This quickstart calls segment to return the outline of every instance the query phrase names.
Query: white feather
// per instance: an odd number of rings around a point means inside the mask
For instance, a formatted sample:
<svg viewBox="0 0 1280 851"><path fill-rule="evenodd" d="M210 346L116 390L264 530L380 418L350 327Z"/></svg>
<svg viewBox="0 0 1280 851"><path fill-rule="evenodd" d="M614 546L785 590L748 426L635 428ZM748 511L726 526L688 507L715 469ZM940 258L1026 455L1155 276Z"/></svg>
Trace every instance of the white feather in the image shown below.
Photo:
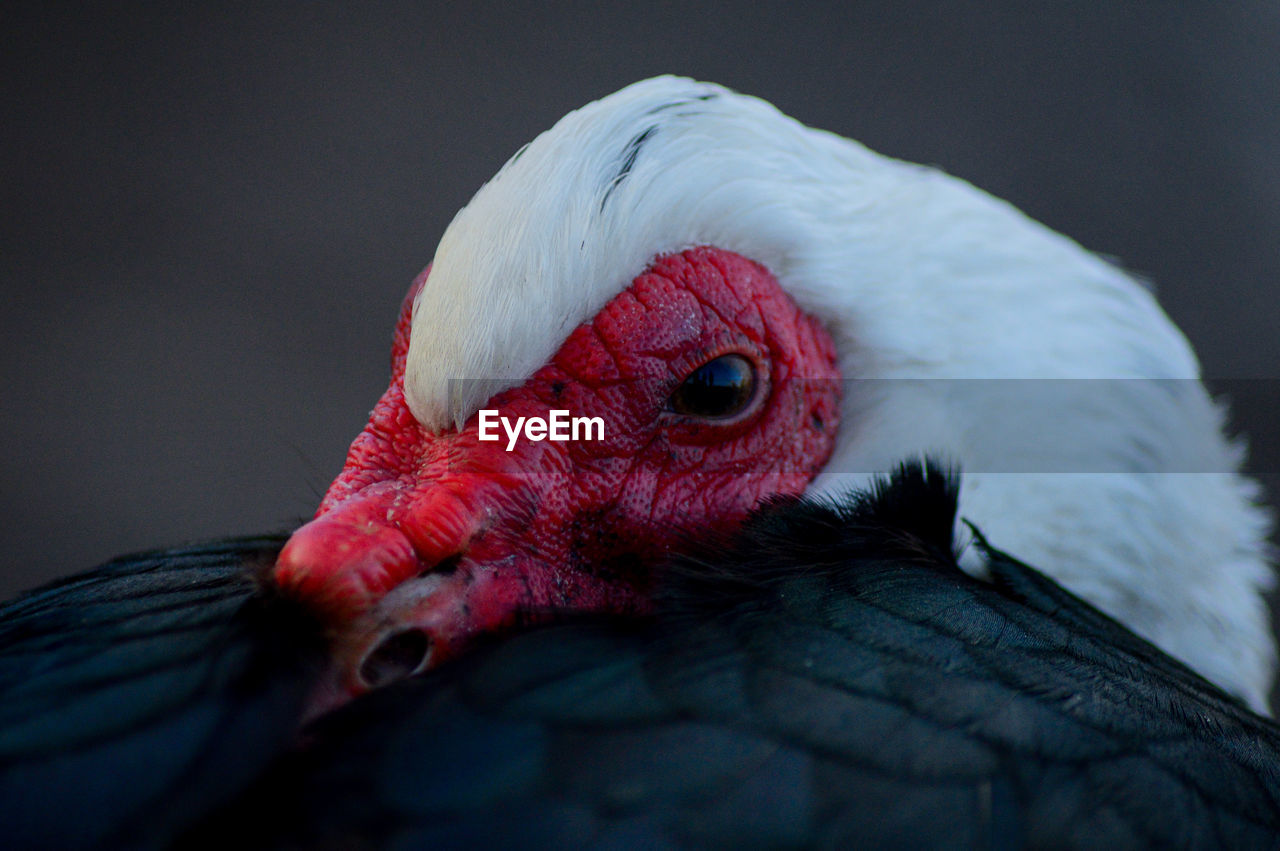
<svg viewBox="0 0 1280 851"><path fill-rule="evenodd" d="M1238 474L1241 451L1222 436L1222 416L1199 382L1199 366L1186 340L1143 287L1120 270L967 183L933 170L882 157L847 139L805 127L761 100L682 78L645 80L568 115L511 159L456 217L439 244L430 279L416 303L405 381L409 408L431 430L462 424L495 392L521 383L552 356L571 329L590 318L660 254L703 244L734 251L768 266L802 308L821 318L836 342L846 386L841 431L833 458L810 490L827 493L853 487L911 455L934 453L959 464L964 472L960 512L1000 547L1037 566L1232 692L1265 710L1276 651L1262 594L1272 582L1264 545L1270 518L1256 504L1256 485ZM965 566L980 574L982 562L970 551Z"/></svg>

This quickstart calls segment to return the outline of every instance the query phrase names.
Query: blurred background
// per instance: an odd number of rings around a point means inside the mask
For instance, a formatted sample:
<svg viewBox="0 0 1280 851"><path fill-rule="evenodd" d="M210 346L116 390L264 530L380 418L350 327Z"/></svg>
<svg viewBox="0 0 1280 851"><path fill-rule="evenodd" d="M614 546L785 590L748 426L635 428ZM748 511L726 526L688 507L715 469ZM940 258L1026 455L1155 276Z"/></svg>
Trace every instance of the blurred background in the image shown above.
<svg viewBox="0 0 1280 851"><path fill-rule="evenodd" d="M1215 388L1236 401L1235 427L1251 436L1254 467L1274 491L1280 476L1280 7L1272 3L850 2L708 6L680 3L527 3L245 4L232 13L211 4L86 4L76 13L9 9L4 14L0 283L0 441L0 597L130 550L234 534L288 529L310 515L386 382L390 338L398 304L456 210L517 148L571 109L643 77L670 71L715 81L767 99L798 119L860 140L884 154L941 166L1155 281L1164 306L1190 337Z"/></svg>

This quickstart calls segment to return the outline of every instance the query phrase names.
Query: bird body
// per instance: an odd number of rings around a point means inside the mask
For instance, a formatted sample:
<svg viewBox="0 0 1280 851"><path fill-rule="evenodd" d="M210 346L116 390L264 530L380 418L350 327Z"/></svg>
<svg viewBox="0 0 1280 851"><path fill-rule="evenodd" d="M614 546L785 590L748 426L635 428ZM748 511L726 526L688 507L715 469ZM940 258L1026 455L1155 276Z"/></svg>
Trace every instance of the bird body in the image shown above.
<svg viewBox="0 0 1280 851"><path fill-rule="evenodd" d="M957 481L913 466L855 500L772 505L735 538L675 563L655 619L642 623L590 620L517 636L433 677L406 681L353 704L318 726L318 746L280 765L261 788L289 790L281 827L286 837L374 836L379 843L468 847L1109 847L1272 847L1280 828L1280 730L1055 583L999 551L989 551L991 582L976 581L958 568L952 536ZM461 766L457 777L438 766Z"/></svg>
<svg viewBox="0 0 1280 851"><path fill-rule="evenodd" d="M789 500L768 505L731 537L701 542L672 557L650 615L571 617L481 646L431 673L378 689L296 733L308 682L318 675L322 626L260 581L281 540L259 539L131 557L11 604L0 613L6 632L0 667L5 722L0 742L0 820L11 847L138 848L275 847L847 847L851 844L1034 847L1271 847L1280 823L1280 729L1035 570L992 549L990 582L963 573L952 540L958 482L937 469L910 465L872 490L837 502Z"/></svg>
<svg viewBox="0 0 1280 851"><path fill-rule="evenodd" d="M966 844L1269 845L1278 826L1277 731L1264 712L1276 654L1264 603L1268 522L1187 342L1140 282L1003 203L941 172L891 160L719 86L661 76L575 111L516 154L458 215L404 301L392 351L392 379L313 519L288 537L147 554L33 593L0 610L0 779L6 836L80 846L450 840L566 847L589 844L843 846L855 839ZM527 421L561 409L604 422L600 441L481 441L480 410ZM76 800L86 801L82 823L59 821Z"/></svg>

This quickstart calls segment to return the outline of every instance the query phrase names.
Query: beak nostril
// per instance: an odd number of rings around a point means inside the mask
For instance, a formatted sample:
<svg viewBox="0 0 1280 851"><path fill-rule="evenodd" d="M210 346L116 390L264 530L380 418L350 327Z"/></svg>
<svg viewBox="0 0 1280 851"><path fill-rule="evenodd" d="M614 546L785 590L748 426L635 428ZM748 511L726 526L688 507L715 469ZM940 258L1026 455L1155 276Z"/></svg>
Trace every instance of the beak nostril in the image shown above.
<svg viewBox="0 0 1280 851"><path fill-rule="evenodd" d="M419 573L419 577L435 574L442 575L446 575L454 573L460 565L463 557L461 553L457 553L441 560L435 564L423 570Z"/></svg>
<svg viewBox="0 0 1280 851"><path fill-rule="evenodd" d="M388 635L366 656L359 669L359 677L363 684L370 689L384 686L417 673L424 669L431 656L432 640L419 629L407 629Z"/></svg>

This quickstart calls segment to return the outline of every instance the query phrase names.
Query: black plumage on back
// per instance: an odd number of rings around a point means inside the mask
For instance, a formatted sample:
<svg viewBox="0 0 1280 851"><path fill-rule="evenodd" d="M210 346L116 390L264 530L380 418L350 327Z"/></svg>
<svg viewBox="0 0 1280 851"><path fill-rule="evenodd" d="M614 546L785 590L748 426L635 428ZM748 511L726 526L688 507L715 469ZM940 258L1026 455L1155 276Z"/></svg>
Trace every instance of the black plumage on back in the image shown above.
<svg viewBox="0 0 1280 851"><path fill-rule="evenodd" d="M436 672L374 693L314 725L308 748L284 757L239 803L206 819L184 837L190 848L239 842L288 846L527 847L1275 847L1280 824L1280 733L1188 669L1017 560L991 549L993 582L976 581L957 568L951 533L956 507L955 479L914 464L868 494L837 505L790 500L765 507L736 538L671 565L655 617L645 621L580 620L512 636Z"/></svg>
<svg viewBox="0 0 1280 851"><path fill-rule="evenodd" d="M261 590L254 574L271 564L284 539L255 537L211 546L160 551L117 559L92 572L55 583L0 607L0 843L9 848L164 847L179 829L240 791L278 754L292 745L305 694L323 649L315 626L299 610Z"/></svg>

